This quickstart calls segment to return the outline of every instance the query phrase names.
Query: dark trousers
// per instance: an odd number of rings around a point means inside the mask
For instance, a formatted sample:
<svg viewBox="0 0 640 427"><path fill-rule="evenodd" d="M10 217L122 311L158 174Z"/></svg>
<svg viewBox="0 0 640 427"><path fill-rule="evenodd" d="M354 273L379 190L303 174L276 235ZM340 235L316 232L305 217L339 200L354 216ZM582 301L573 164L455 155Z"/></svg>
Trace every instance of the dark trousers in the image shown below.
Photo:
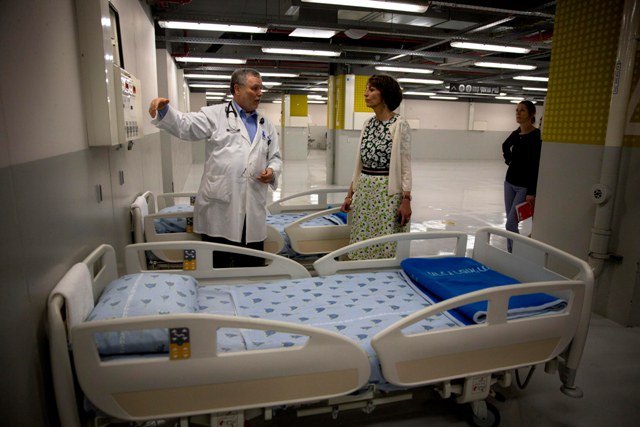
<svg viewBox="0 0 640 427"><path fill-rule="evenodd" d="M214 251L213 256L213 268L245 267L264 266L265 264L264 259L247 255L218 251ZM258 250L264 250L264 241L256 242L246 243L246 222L243 227L242 238L241 242L235 242L219 237L213 237L202 233L202 240L204 241L242 247Z"/></svg>

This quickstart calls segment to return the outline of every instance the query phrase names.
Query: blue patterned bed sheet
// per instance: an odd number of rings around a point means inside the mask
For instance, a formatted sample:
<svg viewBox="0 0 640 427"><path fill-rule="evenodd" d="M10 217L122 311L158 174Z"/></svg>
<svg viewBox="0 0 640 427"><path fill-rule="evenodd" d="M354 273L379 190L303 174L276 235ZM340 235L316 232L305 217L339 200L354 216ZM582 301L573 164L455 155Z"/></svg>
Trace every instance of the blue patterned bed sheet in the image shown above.
<svg viewBox="0 0 640 427"><path fill-rule="evenodd" d="M284 240L284 245L279 254L290 258L294 258L298 259L303 258L312 258L315 256L301 256L292 249L288 235L284 231L285 227L293 222L310 214L312 212L304 212L300 213L291 213L269 214L266 220L267 224L273 226L282 236ZM342 225L346 224L346 214L338 213L318 217L302 223L302 227L306 227L338 225Z"/></svg>
<svg viewBox="0 0 640 427"><path fill-rule="evenodd" d="M181 218L160 218L154 220L154 226L156 233L160 234L167 233L179 233L187 231L187 219L183 217ZM193 206L181 204L175 205L161 209L158 213L169 213L184 212L193 213Z"/></svg>
<svg viewBox="0 0 640 427"><path fill-rule="evenodd" d="M345 335L359 344L368 354L372 369L371 382L382 388L395 388L387 383L382 376L376 354L371 345L371 340L374 335L393 323L432 304L429 298L419 291L407 276L401 271L387 271L328 276L282 281L275 283L260 283L244 285L218 286L199 286L198 291L199 313L225 314L284 321L318 327ZM218 332L218 350L222 352L237 351L303 345L308 337L271 331L226 329ZM430 330L456 327L462 324L447 313L440 313L408 328L403 333L410 334Z"/></svg>

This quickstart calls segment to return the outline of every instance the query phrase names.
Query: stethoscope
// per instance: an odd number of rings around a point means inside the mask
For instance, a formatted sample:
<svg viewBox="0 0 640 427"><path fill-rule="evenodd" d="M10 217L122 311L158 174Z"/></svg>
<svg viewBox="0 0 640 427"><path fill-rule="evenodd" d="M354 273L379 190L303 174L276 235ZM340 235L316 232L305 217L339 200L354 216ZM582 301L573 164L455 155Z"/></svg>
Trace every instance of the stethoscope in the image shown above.
<svg viewBox="0 0 640 427"><path fill-rule="evenodd" d="M227 131L231 133L236 133L240 132L238 121L238 115L232 101L230 101L225 108L225 114L227 119L228 125ZM267 163L269 159L269 147L271 144L271 138L266 138L267 145L267 149L266 151ZM234 117L235 127L232 127L230 119L229 117L232 113ZM259 124L263 125L265 121L263 117L260 117ZM265 138L265 134L263 129L262 134L264 140Z"/></svg>
<svg viewBox="0 0 640 427"><path fill-rule="evenodd" d="M233 104L230 100L228 104L225 108L225 112L228 124L227 132L236 133L240 132L240 129L238 123L238 115ZM235 127L232 127L231 124L230 117L229 119L230 114L233 114L235 123Z"/></svg>
<svg viewBox="0 0 640 427"><path fill-rule="evenodd" d="M233 133L241 132L238 123L238 115L232 101L230 101L225 108L225 112L228 124L227 131ZM235 127L232 127L231 124L230 117L229 119L230 114L233 114L234 118ZM264 119L262 116L259 121L259 124L262 125L264 124Z"/></svg>

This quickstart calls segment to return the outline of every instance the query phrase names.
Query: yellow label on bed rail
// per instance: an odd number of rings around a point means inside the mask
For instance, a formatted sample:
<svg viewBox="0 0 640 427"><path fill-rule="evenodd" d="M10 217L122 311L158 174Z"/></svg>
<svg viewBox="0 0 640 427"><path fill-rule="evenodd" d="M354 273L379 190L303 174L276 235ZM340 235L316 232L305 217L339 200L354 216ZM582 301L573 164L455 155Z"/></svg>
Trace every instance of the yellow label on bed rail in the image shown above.
<svg viewBox="0 0 640 427"><path fill-rule="evenodd" d="M194 250L184 250L184 254L183 267L184 270L196 270L196 251Z"/></svg>
<svg viewBox="0 0 640 427"><path fill-rule="evenodd" d="M186 220L186 232L189 233L193 233L193 217L187 217Z"/></svg>
<svg viewBox="0 0 640 427"><path fill-rule="evenodd" d="M170 344L169 348L170 352L170 360L177 360L186 359L190 358L190 343L189 328L169 328L170 338Z"/></svg>

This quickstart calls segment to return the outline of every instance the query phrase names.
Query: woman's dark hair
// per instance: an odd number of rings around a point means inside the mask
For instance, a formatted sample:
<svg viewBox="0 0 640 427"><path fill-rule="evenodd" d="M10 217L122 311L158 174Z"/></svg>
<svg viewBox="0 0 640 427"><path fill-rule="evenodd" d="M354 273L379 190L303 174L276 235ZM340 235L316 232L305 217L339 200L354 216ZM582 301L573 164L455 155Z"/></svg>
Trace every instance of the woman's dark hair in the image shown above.
<svg viewBox="0 0 640 427"><path fill-rule="evenodd" d="M520 104L524 105L526 107L531 118L531 122L535 124L535 119L536 109L535 105L530 101L526 100L520 102Z"/></svg>
<svg viewBox="0 0 640 427"><path fill-rule="evenodd" d="M255 77L261 78L260 74L257 70L249 68L237 68L232 74L230 84L230 92L233 96L235 93L235 85L237 84L241 86L245 85L247 80L248 75L251 75Z"/></svg>
<svg viewBox="0 0 640 427"><path fill-rule="evenodd" d="M391 111L394 111L400 104L403 98L402 91L397 81L392 76L382 74L380 75L374 75L369 78L367 84L372 87L374 87L380 91L383 101Z"/></svg>

